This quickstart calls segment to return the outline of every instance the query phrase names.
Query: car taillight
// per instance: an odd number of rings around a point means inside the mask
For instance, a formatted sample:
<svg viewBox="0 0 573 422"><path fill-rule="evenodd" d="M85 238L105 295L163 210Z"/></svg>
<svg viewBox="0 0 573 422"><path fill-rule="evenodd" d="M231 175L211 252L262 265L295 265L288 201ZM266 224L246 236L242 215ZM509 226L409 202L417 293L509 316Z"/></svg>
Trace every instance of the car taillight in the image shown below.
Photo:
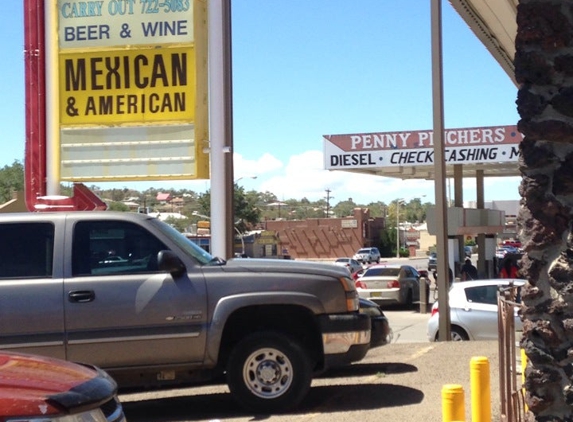
<svg viewBox="0 0 573 422"><path fill-rule="evenodd" d="M438 306L432 306L431 311L431 316L436 315L434 314L438 314Z"/></svg>
<svg viewBox="0 0 573 422"><path fill-rule="evenodd" d="M390 288L399 288L400 286L399 282L396 280L392 280L387 283L387 287Z"/></svg>
<svg viewBox="0 0 573 422"><path fill-rule="evenodd" d="M357 280L355 284L356 286L356 288L366 289L367 287L366 283L362 282L364 281L358 280Z"/></svg>

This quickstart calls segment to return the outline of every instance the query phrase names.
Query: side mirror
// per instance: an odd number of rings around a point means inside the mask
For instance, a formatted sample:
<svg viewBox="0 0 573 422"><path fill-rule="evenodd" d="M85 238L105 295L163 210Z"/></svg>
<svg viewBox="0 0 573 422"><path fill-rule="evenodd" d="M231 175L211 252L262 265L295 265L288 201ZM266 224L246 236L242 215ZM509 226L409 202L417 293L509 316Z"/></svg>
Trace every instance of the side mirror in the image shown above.
<svg viewBox="0 0 573 422"><path fill-rule="evenodd" d="M163 250L158 252L158 266L159 270L171 273L175 277L180 276L186 272L186 268L184 264L181 260L176 254L169 250Z"/></svg>

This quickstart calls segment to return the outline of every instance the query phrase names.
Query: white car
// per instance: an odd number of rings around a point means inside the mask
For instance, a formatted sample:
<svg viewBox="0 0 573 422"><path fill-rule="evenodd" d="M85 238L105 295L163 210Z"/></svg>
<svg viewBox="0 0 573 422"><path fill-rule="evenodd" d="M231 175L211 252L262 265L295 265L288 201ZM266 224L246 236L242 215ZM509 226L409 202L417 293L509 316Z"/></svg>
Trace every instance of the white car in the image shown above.
<svg viewBox="0 0 573 422"><path fill-rule="evenodd" d="M363 263L367 263L369 264L373 262L380 263L381 255L377 247L368 247L366 248L361 248L354 254L353 258L359 262Z"/></svg>
<svg viewBox="0 0 573 422"><path fill-rule="evenodd" d="M338 266L344 267L348 269L350 273L351 274L352 274L362 269L362 264L352 258L337 258L334 264Z"/></svg>
<svg viewBox="0 0 573 422"><path fill-rule="evenodd" d="M508 287L512 282L518 289L516 302L520 301L520 288L525 284L525 280L519 279L487 279L453 283L449 293L450 318L451 322L451 337L452 341L476 340L498 340L498 308L497 303L499 287ZM438 341L439 317L438 301L432 307L430 318L427 325L427 336L430 341ZM515 309L515 326L517 331L522 331L522 322Z"/></svg>

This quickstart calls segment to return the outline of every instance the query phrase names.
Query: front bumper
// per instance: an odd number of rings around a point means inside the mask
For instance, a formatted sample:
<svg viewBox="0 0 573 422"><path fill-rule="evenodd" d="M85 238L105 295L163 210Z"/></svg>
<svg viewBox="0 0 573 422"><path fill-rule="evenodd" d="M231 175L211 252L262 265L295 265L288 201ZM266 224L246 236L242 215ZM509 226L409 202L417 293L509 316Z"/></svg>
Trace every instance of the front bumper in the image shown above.
<svg viewBox="0 0 573 422"><path fill-rule="evenodd" d="M354 314L323 315L320 319L320 327L322 334L323 345L325 360L324 369L346 365L364 358L370 347L371 335L371 321L368 315L353 313Z"/></svg>
<svg viewBox="0 0 573 422"><path fill-rule="evenodd" d="M388 344L390 344L393 338L393 332L388 321L387 317L383 316L371 317L372 330L371 328L371 334L370 349L382 346Z"/></svg>

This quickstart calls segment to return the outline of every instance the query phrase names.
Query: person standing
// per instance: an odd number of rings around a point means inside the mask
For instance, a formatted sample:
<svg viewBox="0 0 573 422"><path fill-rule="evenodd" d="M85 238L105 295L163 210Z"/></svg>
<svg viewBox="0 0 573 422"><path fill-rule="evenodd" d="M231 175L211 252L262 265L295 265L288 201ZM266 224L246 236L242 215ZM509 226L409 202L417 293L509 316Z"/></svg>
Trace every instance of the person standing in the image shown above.
<svg viewBox="0 0 573 422"><path fill-rule="evenodd" d="M512 259L507 259L504 263L502 268L499 274L499 278L519 278L518 270L519 272L519 270L514 260Z"/></svg>
<svg viewBox="0 0 573 422"><path fill-rule="evenodd" d="M460 273L461 279L462 281L477 280L478 278L478 274L477 269L472 263L470 259L466 259L464 263L461 268Z"/></svg>

